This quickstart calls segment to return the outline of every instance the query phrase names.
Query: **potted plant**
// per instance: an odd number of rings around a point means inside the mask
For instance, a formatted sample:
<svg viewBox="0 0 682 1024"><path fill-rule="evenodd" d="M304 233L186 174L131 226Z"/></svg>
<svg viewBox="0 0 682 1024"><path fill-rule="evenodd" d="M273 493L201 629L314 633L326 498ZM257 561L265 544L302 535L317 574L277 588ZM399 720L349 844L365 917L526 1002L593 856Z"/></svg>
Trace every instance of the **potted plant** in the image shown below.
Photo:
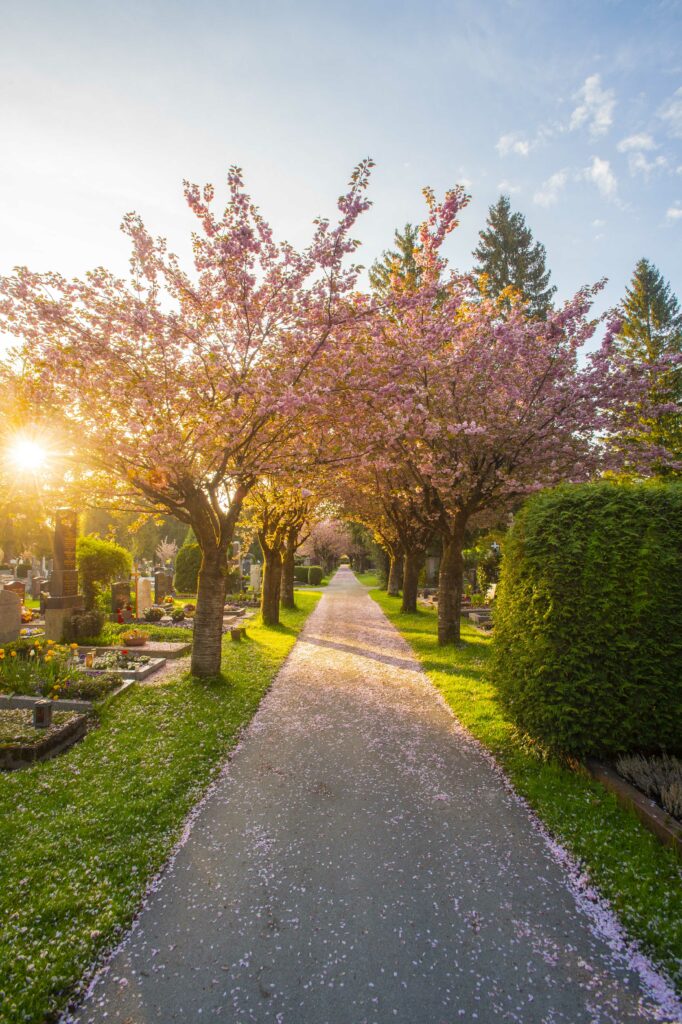
<svg viewBox="0 0 682 1024"><path fill-rule="evenodd" d="M123 647L140 647L145 645L149 638L148 634L140 630L132 629L122 634L120 639Z"/></svg>

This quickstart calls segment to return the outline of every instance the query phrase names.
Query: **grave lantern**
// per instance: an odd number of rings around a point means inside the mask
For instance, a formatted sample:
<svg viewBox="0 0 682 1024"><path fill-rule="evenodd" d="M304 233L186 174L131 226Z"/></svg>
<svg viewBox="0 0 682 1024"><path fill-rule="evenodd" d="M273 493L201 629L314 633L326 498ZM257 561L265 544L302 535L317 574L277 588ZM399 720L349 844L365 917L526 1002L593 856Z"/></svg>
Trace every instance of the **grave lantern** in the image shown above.
<svg viewBox="0 0 682 1024"><path fill-rule="evenodd" d="M37 729L46 729L50 727L52 723L53 702L49 700L38 700L33 707L33 727Z"/></svg>

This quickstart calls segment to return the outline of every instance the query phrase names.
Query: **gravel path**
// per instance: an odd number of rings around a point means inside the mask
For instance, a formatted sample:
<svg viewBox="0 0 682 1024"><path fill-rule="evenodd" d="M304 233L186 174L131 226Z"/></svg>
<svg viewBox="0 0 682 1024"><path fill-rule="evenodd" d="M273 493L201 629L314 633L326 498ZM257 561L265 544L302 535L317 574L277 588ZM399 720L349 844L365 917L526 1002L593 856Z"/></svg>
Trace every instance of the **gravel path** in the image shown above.
<svg viewBox="0 0 682 1024"><path fill-rule="evenodd" d="M88 1000L72 1020L102 1024L221 1020L233 1024L444 1024L502 1022L530 1024L612 1024L679 1020L674 999L646 962L614 951L616 923L599 903L576 893L570 865L510 790L487 754L459 727L418 666L407 645L348 570L341 570L328 588L232 760L195 815L169 868L152 888L135 927L91 987Z"/></svg>

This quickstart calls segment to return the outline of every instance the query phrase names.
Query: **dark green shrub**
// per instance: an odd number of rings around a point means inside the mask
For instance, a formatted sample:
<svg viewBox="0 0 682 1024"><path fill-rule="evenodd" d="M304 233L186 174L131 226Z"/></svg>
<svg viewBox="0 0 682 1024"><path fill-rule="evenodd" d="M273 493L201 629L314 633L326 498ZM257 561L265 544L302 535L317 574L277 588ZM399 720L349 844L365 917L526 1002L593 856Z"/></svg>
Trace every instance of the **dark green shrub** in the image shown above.
<svg viewBox="0 0 682 1024"><path fill-rule="evenodd" d="M313 586L316 586L320 584L324 575L324 569L320 566L310 566L308 569L308 583Z"/></svg>
<svg viewBox="0 0 682 1024"><path fill-rule="evenodd" d="M201 549L196 542L183 545L179 551L176 558L174 585L175 592L193 594L197 593L198 576L201 564Z"/></svg>
<svg viewBox="0 0 682 1024"><path fill-rule="evenodd" d="M76 612L64 621L63 638L64 643L82 643L88 638L99 635L105 622L105 614L96 608L81 612Z"/></svg>
<svg viewBox="0 0 682 1024"><path fill-rule="evenodd" d="M682 754L682 485L622 484L606 483L566 486L537 495L521 510L506 541L496 603L493 672L503 702L521 729L551 747L578 756L661 751Z"/></svg>
<svg viewBox="0 0 682 1024"><path fill-rule="evenodd" d="M31 563L21 562L16 565L16 579L26 579L28 571L32 569Z"/></svg>
<svg viewBox="0 0 682 1024"><path fill-rule="evenodd" d="M185 620L185 611L181 608L174 608L171 612L171 618L173 622L179 622Z"/></svg>
<svg viewBox="0 0 682 1024"><path fill-rule="evenodd" d="M295 565L294 570L294 578L296 582L304 583L308 583L308 573L309 567L306 565Z"/></svg>
<svg viewBox="0 0 682 1024"><path fill-rule="evenodd" d="M160 621L164 614L164 610L158 607L152 606L144 611L144 617L146 621L151 622L156 622Z"/></svg>
<svg viewBox="0 0 682 1024"><path fill-rule="evenodd" d="M93 534L78 538L76 548L76 560L80 583L85 600L85 606L88 611L95 608L106 586L116 579L127 577L131 572L132 558L128 550L113 542L104 540Z"/></svg>

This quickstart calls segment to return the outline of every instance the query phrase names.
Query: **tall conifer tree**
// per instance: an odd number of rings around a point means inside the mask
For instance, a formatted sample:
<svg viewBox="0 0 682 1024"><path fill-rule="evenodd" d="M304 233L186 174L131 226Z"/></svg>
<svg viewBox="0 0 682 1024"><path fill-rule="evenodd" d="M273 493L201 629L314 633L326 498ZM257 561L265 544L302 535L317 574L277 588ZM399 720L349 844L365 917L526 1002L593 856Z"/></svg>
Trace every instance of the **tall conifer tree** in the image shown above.
<svg viewBox="0 0 682 1024"><path fill-rule="evenodd" d="M486 228L480 232L480 241L473 254L476 260L475 273L486 275L486 292L495 297L511 286L523 295L529 304L531 315L545 318L551 307L556 287L549 285L550 272L546 267L546 249L540 242L534 242L532 233L520 212L512 212L509 197L503 194L496 203L490 207Z"/></svg>
<svg viewBox="0 0 682 1024"><path fill-rule="evenodd" d="M415 254L419 248L419 233L418 228L408 222L401 232L398 228L394 234L395 249L384 251L380 259L373 264L369 271L369 277L372 288L377 292L384 293L390 290L392 275L397 273L407 287L412 288L417 286L421 278L421 268L415 260Z"/></svg>
<svg viewBox="0 0 682 1024"><path fill-rule="evenodd" d="M624 318L623 326L617 341L624 352L634 359L647 363L653 363L667 354L678 355L682 352L682 313L676 296L657 268L646 259L640 259L636 265L622 304ZM652 420L642 419L649 429L651 439L677 455L682 461L682 366L663 373L657 372L652 382L651 395L656 402L675 403L678 411L663 414Z"/></svg>

